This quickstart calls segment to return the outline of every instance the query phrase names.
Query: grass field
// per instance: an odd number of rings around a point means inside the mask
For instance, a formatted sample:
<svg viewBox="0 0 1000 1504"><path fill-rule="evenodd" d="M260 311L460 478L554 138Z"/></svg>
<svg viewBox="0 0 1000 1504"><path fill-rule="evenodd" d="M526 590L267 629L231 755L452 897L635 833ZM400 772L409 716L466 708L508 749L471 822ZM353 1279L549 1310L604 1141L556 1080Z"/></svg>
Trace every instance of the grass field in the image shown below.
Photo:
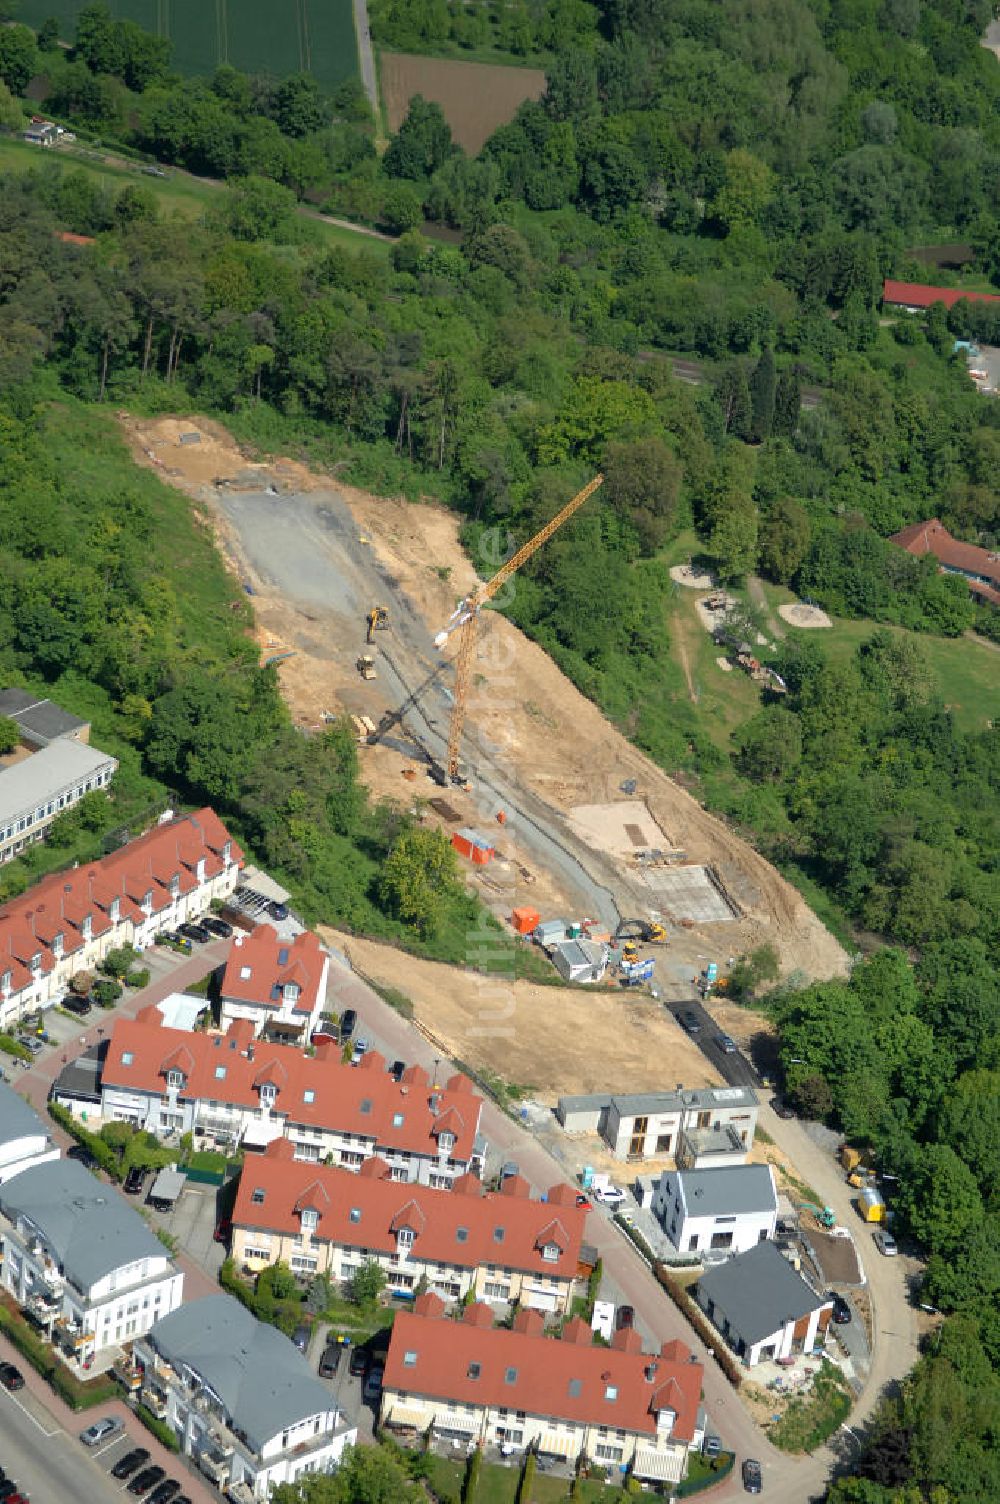
<svg viewBox="0 0 1000 1504"><path fill-rule="evenodd" d="M179 215L195 221L218 199L222 184L201 181L179 170L162 179L142 174L139 167L119 166L62 152L44 152L21 141L0 137L0 171L24 172L32 168L54 169L57 164L65 170L79 170L96 179L106 182L114 193L129 183L140 183L156 196L166 216ZM305 214L324 245L340 245L352 251L387 256L391 247L389 242L326 221L313 214Z"/></svg>
<svg viewBox="0 0 1000 1504"><path fill-rule="evenodd" d="M329 88L358 72L357 52L351 0L110 0L111 9L116 18L133 20L146 29L172 40L174 66L185 75L208 75L223 61L249 73L279 76L307 70ZM76 18L87 0L21 0L17 19L37 28L50 15L59 20L62 39L72 42Z"/></svg>

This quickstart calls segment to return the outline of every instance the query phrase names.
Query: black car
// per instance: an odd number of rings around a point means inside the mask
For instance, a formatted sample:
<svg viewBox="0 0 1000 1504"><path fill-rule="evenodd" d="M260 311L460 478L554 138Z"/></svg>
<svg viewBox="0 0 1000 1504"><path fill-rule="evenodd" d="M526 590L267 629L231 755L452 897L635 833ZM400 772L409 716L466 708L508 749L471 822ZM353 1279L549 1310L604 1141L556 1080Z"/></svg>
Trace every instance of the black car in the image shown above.
<svg viewBox="0 0 1000 1504"><path fill-rule="evenodd" d="M234 932L233 926L227 922L214 916L207 916L200 921L202 927L218 938L231 938Z"/></svg>
<svg viewBox="0 0 1000 1504"><path fill-rule="evenodd" d="M343 1349L341 1344L332 1341L326 1347L321 1357L318 1369L319 1376L325 1378L332 1378L338 1370Z"/></svg>
<svg viewBox="0 0 1000 1504"><path fill-rule="evenodd" d="M171 1479L167 1479L156 1487L147 1500L147 1504L169 1504L180 1491L180 1484Z"/></svg>
<svg viewBox="0 0 1000 1504"><path fill-rule="evenodd" d="M832 1320L838 1324L846 1324L852 1322L852 1310L846 1299L835 1292L830 1292L827 1298L833 1302Z"/></svg>
<svg viewBox="0 0 1000 1504"><path fill-rule="evenodd" d="M128 1478L139 1468L149 1461L150 1452L144 1448L134 1448L122 1456L114 1465L111 1470L111 1476L120 1480Z"/></svg>
<svg viewBox="0 0 1000 1504"><path fill-rule="evenodd" d="M286 920L290 914L288 908L285 904L278 902L272 902L268 904L268 912L271 918L279 922Z"/></svg>
<svg viewBox="0 0 1000 1504"><path fill-rule="evenodd" d="M354 1347L351 1352L349 1363L349 1375L356 1377L360 1376L365 1373L368 1363L368 1354L363 1347Z"/></svg>
<svg viewBox="0 0 1000 1504"><path fill-rule="evenodd" d="M791 1119L795 1117L795 1112L791 1105L784 1099L779 1097L774 1097L770 1104L776 1115L783 1119Z"/></svg>
<svg viewBox="0 0 1000 1504"><path fill-rule="evenodd" d="M24 1379L19 1369L12 1363L3 1361L0 1365L0 1383L10 1392L16 1391L24 1388Z"/></svg>
<svg viewBox="0 0 1000 1504"><path fill-rule="evenodd" d="M191 922L184 922L179 927L179 933L183 936L200 944L208 943L212 938L210 932L199 924Z"/></svg>
<svg viewBox="0 0 1000 1504"><path fill-rule="evenodd" d="M132 1167L127 1174L124 1183L124 1191L131 1195L137 1195L143 1190L146 1180L146 1172L138 1167Z"/></svg>
<svg viewBox="0 0 1000 1504"><path fill-rule="evenodd" d="M393 1061L389 1069L389 1073L394 1081L400 1082L407 1066L403 1060L398 1059Z"/></svg>
<svg viewBox="0 0 1000 1504"><path fill-rule="evenodd" d="M744 1490L752 1494L760 1494L762 1490L762 1475L760 1463L753 1459L746 1459L742 1466L742 1478Z"/></svg>
<svg viewBox="0 0 1000 1504"><path fill-rule="evenodd" d="M699 1017L692 1009L689 1008L684 1010L678 1015L681 1025L689 1034L693 1035L699 1033L701 1028L701 1023Z"/></svg>
<svg viewBox="0 0 1000 1504"><path fill-rule="evenodd" d="M722 1052L726 1054L733 1054L737 1052L737 1046L735 1042L729 1034L723 1032L716 1035L716 1043Z"/></svg>
<svg viewBox="0 0 1000 1504"><path fill-rule="evenodd" d="M62 1004L64 1009L78 1016L87 1016L92 1010L92 1005L88 999L73 994L69 994L64 997Z"/></svg>
<svg viewBox="0 0 1000 1504"><path fill-rule="evenodd" d="M166 1473L164 1468L155 1464L145 1468L134 1476L128 1486L128 1492L136 1496L146 1493L164 1480Z"/></svg>
<svg viewBox="0 0 1000 1504"><path fill-rule="evenodd" d="M17 1483L12 1479L5 1477L0 1484L0 1501L6 1500L19 1492Z"/></svg>
<svg viewBox="0 0 1000 1504"><path fill-rule="evenodd" d="M616 1315L616 1325L619 1330L626 1329L630 1329L634 1327L634 1310L632 1306L627 1304L623 1304L618 1307Z"/></svg>
<svg viewBox="0 0 1000 1504"><path fill-rule="evenodd" d="M340 1021L340 1036L342 1041L346 1042L353 1034L357 1024L357 1015L355 1010L348 1008L341 1014Z"/></svg>

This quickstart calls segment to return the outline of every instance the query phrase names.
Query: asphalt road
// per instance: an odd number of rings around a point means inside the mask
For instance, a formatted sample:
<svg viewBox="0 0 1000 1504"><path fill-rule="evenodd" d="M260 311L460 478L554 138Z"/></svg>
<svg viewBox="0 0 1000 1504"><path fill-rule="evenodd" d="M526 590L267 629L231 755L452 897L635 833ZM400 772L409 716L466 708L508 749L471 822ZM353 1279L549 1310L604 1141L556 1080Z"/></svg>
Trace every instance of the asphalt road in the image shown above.
<svg viewBox="0 0 1000 1504"><path fill-rule="evenodd" d="M376 124L379 119L379 110L377 81L366 0L353 0L353 10L358 50L359 64L362 81Z"/></svg>
<svg viewBox="0 0 1000 1504"><path fill-rule="evenodd" d="M95 1467L88 1452L77 1439L66 1434L28 1389L12 1394L0 1390L0 1465L29 1497L32 1504L63 1504L69 1500L86 1500L95 1504L120 1504L120 1486ZM94 1417L86 1417L79 1422L81 1430Z"/></svg>
<svg viewBox="0 0 1000 1504"><path fill-rule="evenodd" d="M673 1014L679 1025L699 1046L706 1057L729 1085L750 1087L759 1090L762 1084L760 1077L752 1064L740 1050L728 1054L718 1042L720 1027L692 991L691 996L681 999L671 998L666 1001L667 1010ZM698 1024L697 1032L692 1032L682 1021L686 1014L693 1014Z"/></svg>

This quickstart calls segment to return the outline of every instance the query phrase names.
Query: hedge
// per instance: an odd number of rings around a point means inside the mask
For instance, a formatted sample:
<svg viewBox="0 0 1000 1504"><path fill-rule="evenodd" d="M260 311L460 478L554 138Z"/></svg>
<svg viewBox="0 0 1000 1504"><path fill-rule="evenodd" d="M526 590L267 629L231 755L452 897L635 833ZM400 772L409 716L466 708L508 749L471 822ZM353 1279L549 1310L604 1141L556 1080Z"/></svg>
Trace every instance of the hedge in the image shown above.
<svg viewBox="0 0 1000 1504"><path fill-rule="evenodd" d="M54 1354L52 1350L32 1329L24 1318L5 1304L0 1304L0 1328L26 1360L49 1384L52 1389L74 1410L78 1411L106 1403L119 1395L118 1385L104 1377L85 1382L77 1379Z"/></svg>
<svg viewBox="0 0 1000 1504"><path fill-rule="evenodd" d="M735 1455L731 1453L721 1453L716 1460L717 1464L711 1472L685 1479L673 1488L674 1498L685 1498L714 1487L731 1473L735 1464Z"/></svg>
<svg viewBox="0 0 1000 1504"><path fill-rule="evenodd" d="M53 1120L74 1138L79 1143L92 1153L99 1166L115 1180L122 1179L122 1167L118 1156L99 1136L83 1128L74 1117L72 1113L56 1102L50 1101L48 1105L48 1111Z"/></svg>
<svg viewBox="0 0 1000 1504"><path fill-rule="evenodd" d="M32 1060L31 1051L24 1045L13 1037L5 1033L0 1033L0 1050L15 1058L23 1060Z"/></svg>
<svg viewBox="0 0 1000 1504"><path fill-rule="evenodd" d="M172 1452L179 1452L180 1448L176 1434L171 1426L157 1417L145 1406L138 1403L135 1407L136 1415L147 1429L166 1448Z"/></svg>
<svg viewBox="0 0 1000 1504"><path fill-rule="evenodd" d="M656 1277L685 1318L698 1334L707 1347L712 1351L725 1375L734 1388L739 1389L744 1381L743 1372L715 1329L693 1299L665 1266L658 1262L654 1267Z"/></svg>

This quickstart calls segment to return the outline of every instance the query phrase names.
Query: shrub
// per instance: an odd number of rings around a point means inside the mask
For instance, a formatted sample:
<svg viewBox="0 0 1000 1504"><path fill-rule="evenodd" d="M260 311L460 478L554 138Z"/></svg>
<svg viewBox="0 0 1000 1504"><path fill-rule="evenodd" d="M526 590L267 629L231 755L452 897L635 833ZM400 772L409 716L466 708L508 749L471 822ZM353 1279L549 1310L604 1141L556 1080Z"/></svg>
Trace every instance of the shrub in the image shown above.
<svg viewBox="0 0 1000 1504"><path fill-rule="evenodd" d="M56 1102L48 1102L49 1114L55 1122L65 1129L76 1141L90 1150L99 1166L114 1179L120 1179L123 1175L118 1153L98 1135L89 1132L80 1125L69 1111Z"/></svg>
<svg viewBox="0 0 1000 1504"><path fill-rule="evenodd" d="M102 978L94 983L91 993L94 1000L102 1007L109 1008L113 1006L122 995L122 987L118 982L106 978Z"/></svg>
<svg viewBox="0 0 1000 1504"><path fill-rule="evenodd" d="M31 1060L31 1052L22 1044L11 1036L5 1033L0 1033L0 1050L17 1059Z"/></svg>
<svg viewBox="0 0 1000 1504"><path fill-rule="evenodd" d="M148 968L129 972L125 975L124 980L125 986L129 988L136 989L144 987L149 984L151 974Z"/></svg>
<svg viewBox="0 0 1000 1504"><path fill-rule="evenodd" d="M739 1365L698 1305L666 1267L657 1262L654 1266L654 1272L660 1283L686 1319L713 1353L726 1377L735 1388L740 1388L743 1382L743 1374Z"/></svg>
<svg viewBox="0 0 1000 1504"><path fill-rule="evenodd" d="M179 1445L176 1434L171 1426L159 1419L143 1405L136 1405L136 1414L146 1428L171 1452L179 1452Z"/></svg>

